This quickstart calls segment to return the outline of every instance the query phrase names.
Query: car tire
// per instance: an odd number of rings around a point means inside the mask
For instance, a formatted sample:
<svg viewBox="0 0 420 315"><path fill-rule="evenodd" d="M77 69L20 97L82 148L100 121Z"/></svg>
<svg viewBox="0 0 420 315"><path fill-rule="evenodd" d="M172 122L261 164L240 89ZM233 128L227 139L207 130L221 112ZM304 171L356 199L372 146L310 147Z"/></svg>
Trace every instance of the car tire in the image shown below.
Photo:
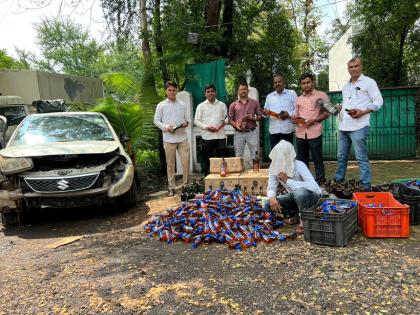
<svg viewBox="0 0 420 315"><path fill-rule="evenodd" d="M118 205L122 206L125 209L135 206L137 203L137 186L136 181L134 178L131 186L129 190L124 194L118 197Z"/></svg>
<svg viewBox="0 0 420 315"><path fill-rule="evenodd" d="M11 212L7 213L1 212L1 222L3 226L7 227L18 226L19 224L19 217L17 212Z"/></svg>

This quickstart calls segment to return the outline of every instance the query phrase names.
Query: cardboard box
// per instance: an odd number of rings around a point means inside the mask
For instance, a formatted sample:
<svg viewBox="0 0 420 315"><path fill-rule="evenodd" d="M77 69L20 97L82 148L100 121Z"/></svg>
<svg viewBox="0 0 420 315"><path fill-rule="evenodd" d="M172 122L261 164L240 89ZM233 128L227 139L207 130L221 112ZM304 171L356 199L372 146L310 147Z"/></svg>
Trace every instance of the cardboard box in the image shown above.
<svg viewBox="0 0 420 315"><path fill-rule="evenodd" d="M233 174L228 174L226 177L222 177L218 174L209 174L209 175L205 177L204 182L205 180L205 190L207 191L210 187L211 186L213 191L219 188L222 180L224 184L224 188L228 190L234 190L235 186L239 184L239 179L240 173L231 173Z"/></svg>
<svg viewBox="0 0 420 315"><path fill-rule="evenodd" d="M244 162L242 158L238 157L231 157L229 158L225 158L225 160L227 164L227 173L239 173L243 171L244 169ZM223 158L210 158L210 173L213 174L220 174L220 170L222 159Z"/></svg>
<svg viewBox="0 0 420 315"><path fill-rule="evenodd" d="M252 170L248 170L241 173L239 179L239 184L241 187L242 192L250 193L254 192L255 194L265 196L267 192L268 179L269 175L268 169L260 169L260 171L256 172Z"/></svg>

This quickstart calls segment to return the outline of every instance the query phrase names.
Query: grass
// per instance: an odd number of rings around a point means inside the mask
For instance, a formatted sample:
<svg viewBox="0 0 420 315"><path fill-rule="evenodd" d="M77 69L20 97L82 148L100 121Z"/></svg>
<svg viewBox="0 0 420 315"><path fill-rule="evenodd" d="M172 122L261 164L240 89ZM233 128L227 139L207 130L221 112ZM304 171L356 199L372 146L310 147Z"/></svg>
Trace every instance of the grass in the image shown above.
<svg viewBox="0 0 420 315"><path fill-rule="evenodd" d="M420 160L389 160L385 161L371 161L372 175L372 184L381 184L388 183L396 179L409 178L420 178ZM357 162L349 162L347 169L346 180L353 179L359 180L359 168ZM337 162L325 162L326 176L327 179L333 179L334 177L337 166ZM310 164L311 173L315 174L312 162Z"/></svg>

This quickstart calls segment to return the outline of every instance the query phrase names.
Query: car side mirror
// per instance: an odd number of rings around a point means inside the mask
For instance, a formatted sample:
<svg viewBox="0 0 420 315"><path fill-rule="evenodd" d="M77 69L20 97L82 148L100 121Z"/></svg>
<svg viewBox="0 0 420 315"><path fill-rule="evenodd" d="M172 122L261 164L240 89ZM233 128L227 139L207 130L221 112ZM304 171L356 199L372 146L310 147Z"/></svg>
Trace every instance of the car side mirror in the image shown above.
<svg viewBox="0 0 420 315"><path fill-rule="evenodd" d="M126 143L130 141L131 139L130 135L129 134L125 132L121 132L120 135L120 142L122 143Z"/></svg>

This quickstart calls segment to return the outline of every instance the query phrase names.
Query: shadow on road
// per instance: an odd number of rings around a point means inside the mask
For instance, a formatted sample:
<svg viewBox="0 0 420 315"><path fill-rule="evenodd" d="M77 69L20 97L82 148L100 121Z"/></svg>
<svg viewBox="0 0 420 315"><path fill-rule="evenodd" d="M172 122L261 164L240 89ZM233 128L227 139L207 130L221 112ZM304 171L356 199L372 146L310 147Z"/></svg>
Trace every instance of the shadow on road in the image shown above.
<svg viewBox="0 0 420 315"><path fill-rule="evenodd" d="M125 210L113 208L112 206L92 207L69 209L39 209L26 213L22 216L21 225L18 227L1 228L5 236L16 236L20 238L29 239L55 238L68 236L85 235L130 228L138 225L145 220L147 216L148 208L144 202L139 202L136 207Z"/></svg>

